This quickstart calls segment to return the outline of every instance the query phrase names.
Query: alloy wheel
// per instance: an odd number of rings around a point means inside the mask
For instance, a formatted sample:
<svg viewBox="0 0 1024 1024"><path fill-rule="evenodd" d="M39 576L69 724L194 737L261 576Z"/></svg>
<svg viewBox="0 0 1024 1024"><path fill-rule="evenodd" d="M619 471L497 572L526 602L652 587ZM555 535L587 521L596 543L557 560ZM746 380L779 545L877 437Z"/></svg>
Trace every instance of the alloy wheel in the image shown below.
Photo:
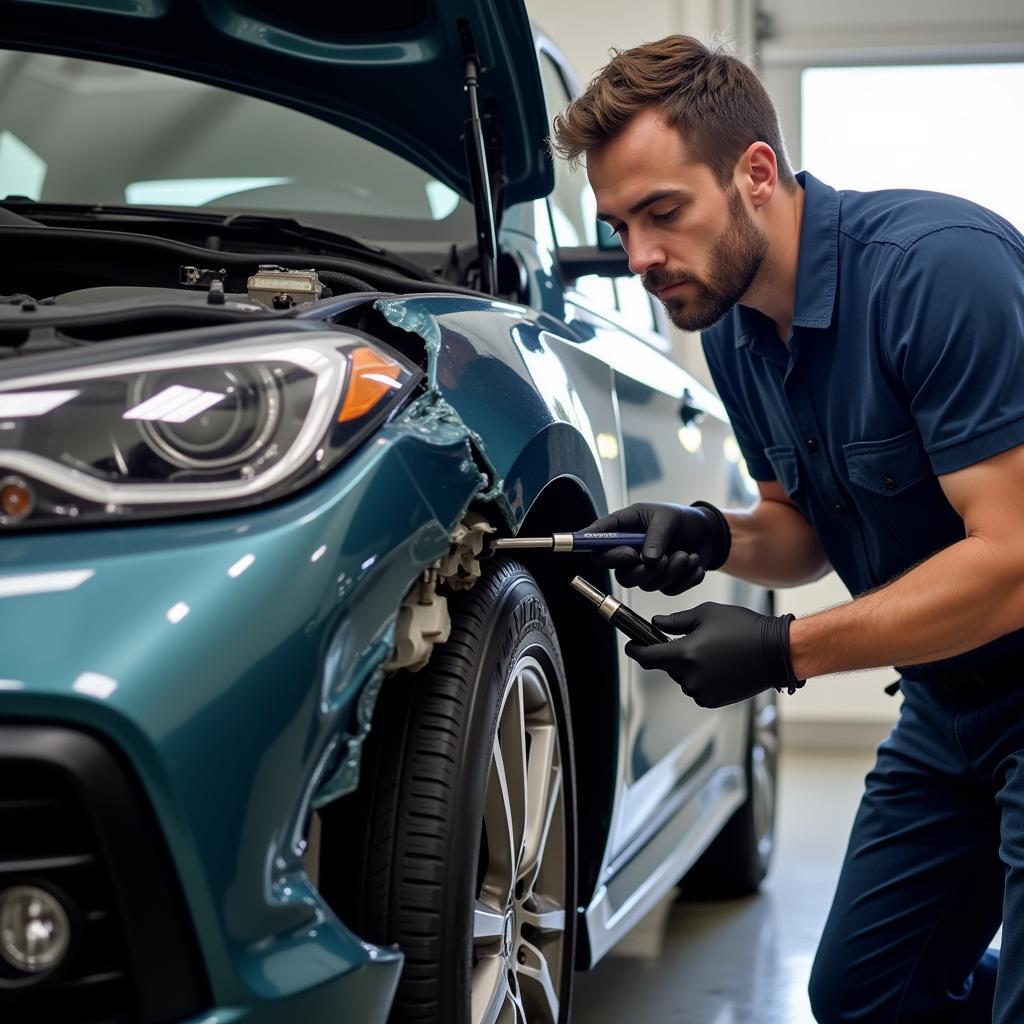
<svg viewBox="0 0 1024 1024"><path fill-rule="evenodd" d="M777 705L774 691L770 690L754 698L750 757L751 761L750 783L753 797L753 825L759 854L766 864L771 854L773 842L779 746Z"/></svg>
<svg viewBox="0 0 1024 1024"><path fill-rule="evenodd" d="M486 787L473 930L473 958L471 984L471 1017L473 1024L559 1024L563 972L572 968L564 963L566 921L567 853L563 764L558 721L548 676L540 661L528 654L519 658L510 673L493 745Z"/></svg>

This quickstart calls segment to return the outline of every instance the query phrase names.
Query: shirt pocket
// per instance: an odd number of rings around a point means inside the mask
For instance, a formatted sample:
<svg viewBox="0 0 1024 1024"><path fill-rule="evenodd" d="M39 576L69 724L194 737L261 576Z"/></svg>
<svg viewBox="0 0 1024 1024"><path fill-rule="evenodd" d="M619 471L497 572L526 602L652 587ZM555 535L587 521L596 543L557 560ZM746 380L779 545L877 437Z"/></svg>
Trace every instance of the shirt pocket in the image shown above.
<svg viewBox="0 0 1024 1024"><path fill-rule="evenodd" d="M764 454L771 464L779 482L788 495L794 497L800 488L800 472L795 447L791 445L775 445L764 448Z"/></svg>
<svg viewBox="0 0 1024 1024"><path fill-rule="evenodd" d="M932 468L917 431L911 430L890 438L874 441L862 441L846 444L842 446L849 478L851 482L875 494L887 497L897 496L933 474Z"/></svg>

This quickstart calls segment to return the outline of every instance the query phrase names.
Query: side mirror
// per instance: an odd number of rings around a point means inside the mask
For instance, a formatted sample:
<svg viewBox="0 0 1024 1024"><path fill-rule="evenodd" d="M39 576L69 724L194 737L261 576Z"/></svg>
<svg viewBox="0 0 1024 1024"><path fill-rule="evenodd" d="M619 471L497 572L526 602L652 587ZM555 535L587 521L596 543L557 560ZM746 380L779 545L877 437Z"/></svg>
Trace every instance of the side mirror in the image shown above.
<svg viewBox="0 0 1024 1024"><path fill-rule="evenodd" d="M571 282L580 277L594 274L606 277L620 277L629 275L628 256L617 243L614 251L609 251L597 246L561 247L557 249L555 259L557 267L563 279Z"/></svg>

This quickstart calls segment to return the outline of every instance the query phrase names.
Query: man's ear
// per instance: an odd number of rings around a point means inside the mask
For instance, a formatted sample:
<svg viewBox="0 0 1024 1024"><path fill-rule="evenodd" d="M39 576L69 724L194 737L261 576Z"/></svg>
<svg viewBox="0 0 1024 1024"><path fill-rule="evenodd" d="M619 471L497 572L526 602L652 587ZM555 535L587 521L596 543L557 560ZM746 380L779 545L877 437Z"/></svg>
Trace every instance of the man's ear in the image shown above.
<svg viewBox="0 0 1024 1024"><path fill-rule="evenodd" d="M778 183L777 159L773 149L765 142L755 142L750 145L741 156L737 164L737 172L740 187L747 193L755 209L764 205L772 198Z"/></svg>

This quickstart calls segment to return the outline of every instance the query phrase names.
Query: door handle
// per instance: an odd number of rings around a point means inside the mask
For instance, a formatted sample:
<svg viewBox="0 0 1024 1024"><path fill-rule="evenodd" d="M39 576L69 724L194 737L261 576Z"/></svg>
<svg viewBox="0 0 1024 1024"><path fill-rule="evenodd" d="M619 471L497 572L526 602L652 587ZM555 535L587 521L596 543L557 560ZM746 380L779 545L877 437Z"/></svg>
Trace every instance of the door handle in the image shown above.
<svg viewBox="0 0 1024 1024"><path fill-rule="evenodd" d="M686 388L683 393L682 400L679 410L679 415L684 425L689 425L698 423L704 418L706 411L696 403L690 390Z"/></svg>

